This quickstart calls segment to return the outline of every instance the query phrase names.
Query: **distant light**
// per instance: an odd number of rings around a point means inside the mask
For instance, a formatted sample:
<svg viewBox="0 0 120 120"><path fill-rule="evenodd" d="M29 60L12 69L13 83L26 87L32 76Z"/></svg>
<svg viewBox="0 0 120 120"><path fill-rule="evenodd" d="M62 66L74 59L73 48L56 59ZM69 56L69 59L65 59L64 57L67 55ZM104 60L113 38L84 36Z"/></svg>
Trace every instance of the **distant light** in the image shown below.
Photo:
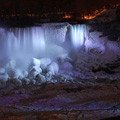
<svg viewBox="0 0 120 120"><path fill-rule="evenodd" d="M70 15L66 15L62 18L69 19L73 17Z"/></svg>

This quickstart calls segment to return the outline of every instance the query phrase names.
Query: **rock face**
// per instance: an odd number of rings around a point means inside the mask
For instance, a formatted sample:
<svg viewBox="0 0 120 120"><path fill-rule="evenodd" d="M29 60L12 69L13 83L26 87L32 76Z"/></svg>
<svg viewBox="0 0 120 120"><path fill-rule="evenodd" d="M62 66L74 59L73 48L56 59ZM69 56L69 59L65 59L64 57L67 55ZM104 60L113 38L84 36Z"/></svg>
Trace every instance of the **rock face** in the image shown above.
<svg viewBox="0 0 120 120"><path fill-rule="evenodd" d="M107 36L109 40L114 41L119 41L120 39L120 21L119 23L120 19L120 9L111 9L113 10L108 10L99 16L94 19L90 21L91 26L91 30L89 31L96 31L103 32L103 35L102 33L101 37L103 36Z"/></svg>
<svg viewBox="0 0 120 120"><path fill-rule="evenodd" d="M120 20L120 9L111 9L107 10L95 18L91 21L89 22L93 22L96 23L94 22L101 23L105 23L109 22L118 21Z"/></svg>

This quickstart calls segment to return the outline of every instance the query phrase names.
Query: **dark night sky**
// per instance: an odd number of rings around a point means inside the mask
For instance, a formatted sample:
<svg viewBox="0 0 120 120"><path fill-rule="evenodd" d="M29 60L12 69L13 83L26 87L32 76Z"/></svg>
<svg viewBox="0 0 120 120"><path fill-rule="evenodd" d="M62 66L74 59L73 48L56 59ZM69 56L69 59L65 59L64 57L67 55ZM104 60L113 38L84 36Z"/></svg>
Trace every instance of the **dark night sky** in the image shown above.
<svg viewBox="0 0 120 120"><path fill-rule="evenodd" d="M77 12L86 12L91 11L102 8L104 6L111 2L114 3L114 4L119 2L120 4L120 0L0 0L0 11L3 10L7 12L17 11L18 12L22 13L22 11L28 10L29 7L30 11L38 13L41 12L50 12L63 11L67 11L72 12L70 11Z"/></svg>

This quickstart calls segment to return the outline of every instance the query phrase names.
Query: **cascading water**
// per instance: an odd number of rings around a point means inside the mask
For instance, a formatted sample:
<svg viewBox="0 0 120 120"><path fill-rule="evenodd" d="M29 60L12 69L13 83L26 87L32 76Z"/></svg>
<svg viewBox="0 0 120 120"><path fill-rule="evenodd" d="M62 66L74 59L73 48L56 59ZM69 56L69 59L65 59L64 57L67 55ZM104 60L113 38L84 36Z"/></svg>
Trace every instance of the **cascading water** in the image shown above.
<svg viewBox="0 0 120 120"><path fill-rule="evenodd" d="M42 52L45 51L45 42L43 29L40 27L32 27L28 28L13 28L6 30L5 31L5 35L2 37L4 41L5 46L7 46L2 50L5 51L7 50L7 53L9 56L15 56L19 54L19 56L22 55L26 55L24 56L28 55L28 57L31 53L31 57L33 57L37 54L41 54L38 52ZM4 53L3 53L5 57L6 54Z"/></svg>
<svg viewBox="0 0 120 120"><path fill-rule="evenodd" d="M119 45L115 44L111 40L111 42L105 38L100 39L99 34L92 32L93 33L89 33L87 25L80 25L60 24L45 24L43 25L38 27L18 28L0 28L0 80L7 82L9 78L10 79L17 79L20 85L20 80L23 80L23 78L31 79L38 79L35 77L39 75L39 80L45 81L46 80L50 80L52 74L53 75L63 70L63 73L68 72L73 69L73 63L74 61L74 66L80 67L78 68L84 71L90 71L94 67L95 69L102 65L102 64L111 60L116 60L116 56L120 56L119 52L118 51L120 50ZM107 60L106 54L108 54L109 52L109 57ZM108 47L112 45L114 47Z"/></svg>
<svg viewBox="0 0 120 120"><path fill-rule="evenodd" d="M19 28L13 28L7 29L1 28L0 33L0 46L1 44L0 51L0 57L11 56L9 57L21 56L23 57L27 55L29 57L40 57L44 55L42 54L47 54L48 51L49 53L51 48L52 49L55 47L59 47L59 48L65 43L63 42L68 41L65 39L67 31L67 24L66 26L60 27L39 27ZM70 32L71 30L70 36L71 34L71 41L72 47L77 49L84 45L85 40L86 26L84 25L74 25L76 26L72 26ZM51 51L52 52L56 52L57 50L55 51ZM66 47L68 47L67 45Z"/></svg>
<svg viewBox="0 0 120 120"><path fill-rule="evenodd" d="M84 47L85 40L87 37L87 30L86 25L74 25L73 27L72 25L71 32L71 39L72 45L74 49L78 49L82 47L83 45Z"/></svg>
<svg viewBox="0 0 120 120"><path fill-rule="evenodd" d="M49 28L48 25L46 27L45 25L41 27L37 27L21 28L13 28L7 29L1 28L0 33L0 46L1 44L0 51L0 57L2 58L8 56L12 57L21 56L23 57L27 55L29 57L41 57L46 55L47 53L46 58L48 54L49 57L48 53L49 54L53 52L57 54L57 50L59 55L60 50L60 48L62 53L62 49L61 45L65 42L65 38L67 29L67 26L64 26L60 28L55 28L53 27ZM58 46L58 50L56 49ZM55 47L55 52L54 50Z"/></svg>

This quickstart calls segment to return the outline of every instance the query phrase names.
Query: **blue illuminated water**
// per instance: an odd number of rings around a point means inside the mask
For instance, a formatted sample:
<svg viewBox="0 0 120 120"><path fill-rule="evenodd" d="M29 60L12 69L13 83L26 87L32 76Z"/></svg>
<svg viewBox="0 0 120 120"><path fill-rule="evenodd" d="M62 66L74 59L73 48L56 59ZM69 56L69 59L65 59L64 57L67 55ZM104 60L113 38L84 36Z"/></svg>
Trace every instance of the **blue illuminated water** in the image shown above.
<svg viewBox="0 0 120 120"><path fill-rule="evenodd" d="M69 52L70 51L66 51L66 48L71 46L68 46L67 45L63 47L64 43L67 41L69 41L72 45L71 47L74 49L77 49L84 45L85 39L86 29L86 25L66 25L60 26L59 24L50 26L52 25L34 27L20 28L11 28L5 29L7 28L1 28L0 31L0 58L3 57L10 56L14 57L18 56L25 57L35 57L47 56L54 55L54 56L58 54L65 53ZM66 36L68 33L68 26L70 29L70 39L68 40L66 40Z"/></svg>
<svg viewBox="0 0 120 120"><path fill-rule="evenodd" d="M84 45L86 37L87 29L86 30L86 25L75 25L71 27L71 38L72 42L71 40L73 48L78 49L82 47Z"/></svg>

